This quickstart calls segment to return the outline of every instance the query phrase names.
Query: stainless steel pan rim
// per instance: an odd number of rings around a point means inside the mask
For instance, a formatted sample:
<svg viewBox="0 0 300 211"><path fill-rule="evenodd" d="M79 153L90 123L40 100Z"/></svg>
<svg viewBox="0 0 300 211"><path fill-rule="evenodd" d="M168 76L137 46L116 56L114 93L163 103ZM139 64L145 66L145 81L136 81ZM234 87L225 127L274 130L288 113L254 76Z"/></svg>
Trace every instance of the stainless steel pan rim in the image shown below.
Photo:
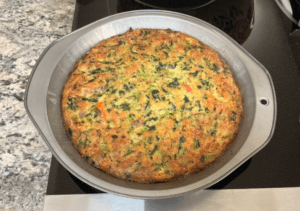
<svg viewBox="0 0 300 211"><path fill-rule="evenodd" d="M128 197L150 199L169 198L178 196L207 188L225 177L265 146L270 140L274 132L277 113L276 97L273 82L267 70L255 59L225 33L205 22L190 16L175 12L156 10L140 10L122 13L107 17L84 27L54 42L47 47L37 62L31 74L26 88L25 99L25 107L29 116L55 157L67 170L80 179L93 187L112 193ZM138 28L168 28L186 33L197 38L217 51L230 66L244 94L244 103L247 108L240 130L234 143L222 157L202 172L170 183L158 184L139 184L112 177L92 167L78 155L74 154L75 150L70 144L61 128L61 119L55 118L59 113L57 109L60 103L59 86L62 87L77 59L97 43L106 38L125 32L129 27ZM263 97L268 105L264 105L260 102ZM55 85L55 81L61 82Z"/></svg>

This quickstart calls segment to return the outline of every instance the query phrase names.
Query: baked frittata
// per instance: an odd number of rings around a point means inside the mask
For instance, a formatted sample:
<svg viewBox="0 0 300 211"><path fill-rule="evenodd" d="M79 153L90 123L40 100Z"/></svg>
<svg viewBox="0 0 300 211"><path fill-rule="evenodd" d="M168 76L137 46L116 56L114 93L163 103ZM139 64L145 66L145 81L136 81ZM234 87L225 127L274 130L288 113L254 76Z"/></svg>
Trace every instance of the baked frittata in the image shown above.
<svg viewBox="0 0 300 211"><path fill-rule="evenodd" d="M241 92L231 73L228 66L215 51L196 39L183 33L170 30L142 29L130 30L124 34L112 37L99 43L78 61L65 86L62 96L62 112L66 130L77 149L94 166L116 177L144 183L165 182L184 177L198 172L214 161L229 147L237 133L242 116L243 109Z"/></svg>

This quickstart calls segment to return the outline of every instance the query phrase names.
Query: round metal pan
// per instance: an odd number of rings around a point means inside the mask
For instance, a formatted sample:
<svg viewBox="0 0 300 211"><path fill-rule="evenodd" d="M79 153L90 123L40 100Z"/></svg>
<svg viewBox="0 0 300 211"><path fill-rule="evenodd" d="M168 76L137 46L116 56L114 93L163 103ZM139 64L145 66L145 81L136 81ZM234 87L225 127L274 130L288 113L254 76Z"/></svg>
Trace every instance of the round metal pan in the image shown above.
<svg viewBox="0 0 300 211"><path fill-rule="evenodd" d="M273 134L276 118L276 100L274 88L271 78L267 70L238 44L223 32L205 22L190 16L174 12L155 10L140 10L118 14L102 19L71 33L48 46L42 54L32 72L27 86L25 104L28 114L55 157L68 171L86 183L100 190L125 196L147 199L168 198L177 196L206 188L217 182L229 174L265 146L270 140ZM64 85L77 60L102 40L125 32L130 28L145 28L164 29L168 28L185 33L194 37L216 50L231 68L234 76L238 83L243 94L244 114L237 137L227 151L211 165L199 173L169 183L143 184L119 179L105 173L87 163L80 155L66 136L61 117L61 111L60 107L61 95Z"/></svg>

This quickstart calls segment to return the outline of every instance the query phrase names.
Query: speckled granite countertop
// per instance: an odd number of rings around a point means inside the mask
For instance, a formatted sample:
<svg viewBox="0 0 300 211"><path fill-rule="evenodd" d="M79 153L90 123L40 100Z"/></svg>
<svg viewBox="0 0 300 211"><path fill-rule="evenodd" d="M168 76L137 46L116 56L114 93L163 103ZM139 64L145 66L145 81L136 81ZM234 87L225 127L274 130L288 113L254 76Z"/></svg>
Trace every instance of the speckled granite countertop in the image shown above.
<svg viewBox="0 0 300 211"><path fill-rule="evenodd" d="M0 100L0 106L1 110L0 115L0 210L43 210L44 197L46 190L49 170L51 159L51 153L30 120L26 113L24 106L24 97L25 87L29 76L35 63L45 48L53 41L67 34L71 31L72 22L75 5L75 0L0 0Z"/></svg>

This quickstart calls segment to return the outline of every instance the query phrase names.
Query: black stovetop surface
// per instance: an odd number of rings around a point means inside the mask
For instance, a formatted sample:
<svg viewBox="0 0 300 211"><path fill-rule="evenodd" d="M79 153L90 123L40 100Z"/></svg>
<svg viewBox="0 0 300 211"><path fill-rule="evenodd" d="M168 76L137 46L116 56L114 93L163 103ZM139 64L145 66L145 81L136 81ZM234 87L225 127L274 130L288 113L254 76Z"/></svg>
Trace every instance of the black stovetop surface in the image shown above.
<svg viewBox="0 0 300 211"><path fill-rule="evenodd" d="M300 187L300 100L300 79L299 75L300 65L300 36L291 36L290 32L292 28L292 24L279 9L274 0L264 0L254 1L254 12L253 14L252 0L244 1L222 1L223 2L240 2L226 7L216 7L221 1L217 1L205 7L194 9L195 5L187 5L191 7L180 7L175 4L177 12L179 7L181 12L192 15L205 20L220 28L240 43L250 53L267 68L273 80L275 87L277 102L277 121L274 135L269 144L259 152L224 179L213 186L209 189L232 189L255 188L292 187ZM109 1L99 0L77 0L73 23L73 30L77 29L104 17L120 12L135 9L145 9L149 7L136 4L137 0L113 0ZM47 195L98 193L104 193L86 184L75 177L59 164L53 156L51 164L49 179L47 190ZM250 25L254 13L254 25L252 31ZM153 0L138 0L141 2L156 2ZM220 12L220 8L227 11L225 15ZM158 6L163 6L160 0ZM198 1L204 3L208 1Z"/></svg>

